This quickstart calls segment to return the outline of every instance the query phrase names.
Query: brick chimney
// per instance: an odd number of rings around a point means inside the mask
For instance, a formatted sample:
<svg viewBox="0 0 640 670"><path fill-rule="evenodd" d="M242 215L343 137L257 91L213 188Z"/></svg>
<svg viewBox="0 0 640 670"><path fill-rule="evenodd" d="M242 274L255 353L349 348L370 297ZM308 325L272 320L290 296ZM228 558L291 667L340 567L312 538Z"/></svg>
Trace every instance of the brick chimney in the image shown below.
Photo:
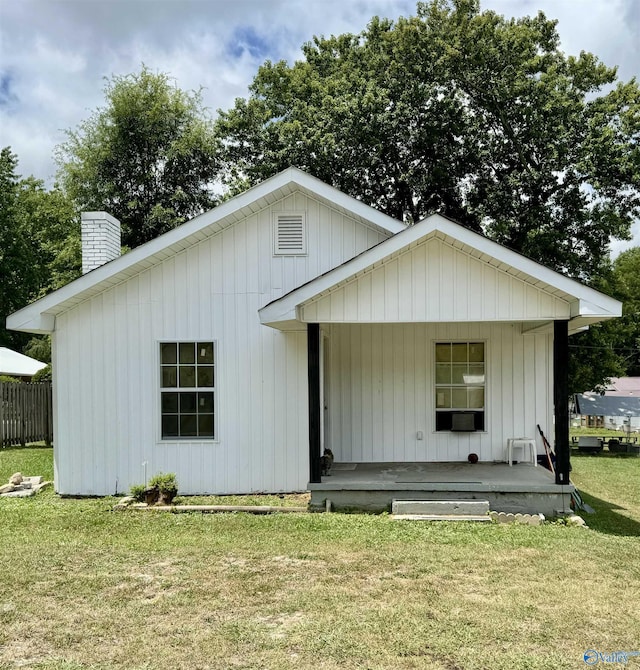
<svg viewBox="0 0 640 670"><path fill-rule="evenodd" d="M81 212L81 221L82 263L82 272L85 274L120 256L121 250L121 235L120 222L112 216L105 212Z"/></svg>

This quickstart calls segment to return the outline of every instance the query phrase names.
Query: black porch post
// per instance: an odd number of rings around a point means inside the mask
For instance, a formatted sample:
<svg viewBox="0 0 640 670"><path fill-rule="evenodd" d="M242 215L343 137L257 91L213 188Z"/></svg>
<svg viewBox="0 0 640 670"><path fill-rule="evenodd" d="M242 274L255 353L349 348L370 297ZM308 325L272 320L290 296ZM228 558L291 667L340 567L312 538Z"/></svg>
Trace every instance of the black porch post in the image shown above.
<svg viewBox="0 0 640 670"><path fill-rule="evenodd" d="M554 396L555 436L556 470L556 484L568 484L570 469L569 420L568 404L569 392L568 380L569 360L568 333L568 321L554 321L554 345L553 350Z"/></svg>
<svg viewBox="0 0 640 670"><path fill-rule="evenodd" d="M309 412L309 455L310 483L321 483L320 446L321 448L320 429L321 412L320 403L320 328L318 323L308 323L307 327L308 345L308 390Z"/></svg>

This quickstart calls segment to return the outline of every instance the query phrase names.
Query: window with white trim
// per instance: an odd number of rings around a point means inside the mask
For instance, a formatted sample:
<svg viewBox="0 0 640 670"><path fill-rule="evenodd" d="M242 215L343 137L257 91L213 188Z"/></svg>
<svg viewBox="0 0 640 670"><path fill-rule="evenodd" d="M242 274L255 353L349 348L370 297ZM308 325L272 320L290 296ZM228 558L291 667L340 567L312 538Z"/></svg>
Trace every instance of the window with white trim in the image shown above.
<svg viewBox="0 0 640 670"><path fill-rule="evenodd" d="M477 342L440 342L435 344L435 391L436 431L465 431L484 430L485 420L485 343Z"/></svg>
<svg viewBox="0 0 640 670"><path fill-rule="evenodd" d="M306 228L305 212L276 212L274 216L274 255L306 255L307 251Z"/></svg>
<svg viewBox="0 0 640 670"><path fill-rule="evenodd" d="M161 436L163 440L185 439L215 439L215 352L214 342L160 342L161 427Z"/></svg>

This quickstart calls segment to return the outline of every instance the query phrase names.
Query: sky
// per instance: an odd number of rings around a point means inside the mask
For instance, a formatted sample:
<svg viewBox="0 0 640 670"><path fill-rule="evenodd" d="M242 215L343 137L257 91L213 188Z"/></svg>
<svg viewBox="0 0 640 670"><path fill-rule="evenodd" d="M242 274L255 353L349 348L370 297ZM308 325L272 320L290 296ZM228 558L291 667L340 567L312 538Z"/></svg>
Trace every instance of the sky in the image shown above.
<svg viewBox="0 0 640 670"><path fill-rule="evenodd" d="M362 31L374 14L393 19L414 14L416 2L405 0L0 0L0 147L10 146L19 159L18 172L24 176L32 174L51 185L55 176L54 149L65 139L64 130L75 128L103 103L105 78L139 71L143 63L152 70L170 74L181 89L189 90L202 89L204 102L214 116L217 109L229 109L237 97L244 97L258 67L267 59L294 61L301 56L300 46L315 36ZM609 66L617 65L621 80L640 75L640 0L481 0L482 9L491 9L507 16L533 15L542 9L549 18L557 19L562 48L568 55L590 50ZM631 245L640 245L640 221L633 227L633 242L612 242L613 255Z"/></svg>

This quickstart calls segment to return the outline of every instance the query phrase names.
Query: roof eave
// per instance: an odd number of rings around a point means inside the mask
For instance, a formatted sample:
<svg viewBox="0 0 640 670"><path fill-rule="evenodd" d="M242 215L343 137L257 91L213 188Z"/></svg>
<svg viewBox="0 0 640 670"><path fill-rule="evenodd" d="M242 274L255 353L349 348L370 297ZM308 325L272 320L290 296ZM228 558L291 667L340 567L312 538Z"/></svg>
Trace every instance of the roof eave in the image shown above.
<svg viewBox="0 0 640 670"><path fill-rule="evenodd" d="M45 333L52 332L55 325L55 319L49 331L50 316L61 312L73 306L73 298L83 299L82 294L89 298L92 289L111 280L111 285L116 284L166 256L167 252L176 253L198 242L197 235L204 229L230 219L261 199L281 189L291 186L341 207L356 217L365 219L375 226L389 233L394 234L406 228L404 224L298 169L291 167L264 181L241 194L194 218L180 226L136 248L124 255L78 278L72 282L9 316L7 320L7 328L24 332Z"/></svg>

